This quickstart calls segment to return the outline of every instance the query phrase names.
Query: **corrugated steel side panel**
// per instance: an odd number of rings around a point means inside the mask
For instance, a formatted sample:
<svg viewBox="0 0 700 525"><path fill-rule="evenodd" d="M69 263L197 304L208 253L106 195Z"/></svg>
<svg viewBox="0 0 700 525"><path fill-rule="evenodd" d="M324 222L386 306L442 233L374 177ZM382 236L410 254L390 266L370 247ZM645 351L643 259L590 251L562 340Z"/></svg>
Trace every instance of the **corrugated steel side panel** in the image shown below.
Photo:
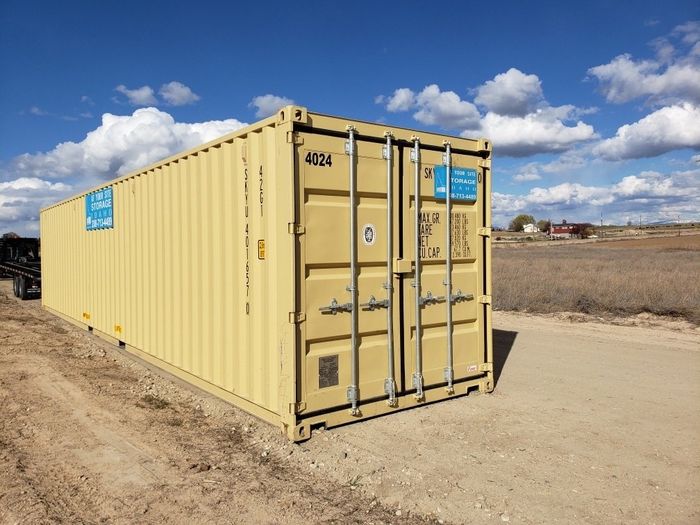
<svg viewBox="0 0 700 525"><path fill-rule="evenodd" d="M294 380L280 377L283 361L293 354L294 336L288 313L294 310L293 277L293 237L287 231L287 224L294 221L292 149L285 139L290 125L270 120L197 150L193 150L107 184L113 187L114 228L89 231L85 229L85 194L41 211L44 289L43 304L47 307L228 392L272 413L281 414L293 400L293 386L281 390L280 385L293 385ZM257 243L264 240L267 251L265 259L258 259ZM293 365L283 370L293 374Z"/></svg>

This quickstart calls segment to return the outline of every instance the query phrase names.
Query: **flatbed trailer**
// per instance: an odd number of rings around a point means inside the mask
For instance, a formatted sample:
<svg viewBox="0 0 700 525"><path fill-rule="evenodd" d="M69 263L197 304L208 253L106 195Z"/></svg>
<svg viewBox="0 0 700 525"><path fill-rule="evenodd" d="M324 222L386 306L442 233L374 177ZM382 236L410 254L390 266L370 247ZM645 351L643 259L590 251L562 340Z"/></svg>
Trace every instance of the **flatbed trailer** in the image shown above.
<svg viewBox="0 0 700 525"><path fill-rule="evenodd" d="M23 300L41 297L41 262L39 258L39 240L35 238L12 238L0 240L0 277L11 277L13 281L13 291L15 296Z"/></svg>

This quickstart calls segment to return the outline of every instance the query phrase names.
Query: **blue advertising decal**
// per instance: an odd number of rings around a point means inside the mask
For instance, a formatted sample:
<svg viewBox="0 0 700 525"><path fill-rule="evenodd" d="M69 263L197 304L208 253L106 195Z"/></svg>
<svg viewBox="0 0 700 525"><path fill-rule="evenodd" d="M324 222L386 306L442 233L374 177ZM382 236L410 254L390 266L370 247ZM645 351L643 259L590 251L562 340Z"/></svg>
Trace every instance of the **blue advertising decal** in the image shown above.
<svg viewBox="0 0 700 525"><path fill-rule="evenodd" d="M86 195L85 199L86 207L86 230L106 229L113 228L113 191L111 186Z"/></svg>
<svg viewBox="0 0 700 525"><path fill-rule="evenodd" d="M477 173L475 169L455 167L451 168L451 198L455 200L476 202L477 198ZM434 197L438 199L446 199L446 166L439 165L434 167Z"/></svg>

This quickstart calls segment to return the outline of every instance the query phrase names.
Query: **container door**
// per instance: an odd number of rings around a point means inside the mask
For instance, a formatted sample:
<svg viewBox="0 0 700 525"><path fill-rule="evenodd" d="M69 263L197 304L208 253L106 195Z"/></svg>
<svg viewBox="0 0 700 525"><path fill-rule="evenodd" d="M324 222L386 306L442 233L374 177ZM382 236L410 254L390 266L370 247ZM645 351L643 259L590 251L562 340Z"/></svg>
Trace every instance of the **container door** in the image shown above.
<svg viewBox="0 0 700 525"><path fill-rule="evenodd" d="M404 245L414 261L414 273L404 280L404 337L405 383L422 399L422 388L443 385L451 391L459 380L483 374L480 366L484 361L483 306L478 301L483 292L483 247L477 230L483 226L483 174L476 157L452 153L446 158L447 151L436 148L422 150L419 143L414 143L414 148L403 150L405 197L407 201L403 217ZM450 171L451 200L451 215L449 219L446 189L446 175ZM418 211L416 215L416 177L420 188ZM416 254L418 261L418 281L415 270ZM447 232L451 229L451 235L448 248Z"/></svg>
<svg viewBox="0 0 700 525"><path fill-rule="evenodd" d="M361 141L341 136L300 133L301 144L297 145L298 203L298 221L303 230L298 237L299 297L299 309L307 315L300 327L302 355L298 396L306 403L305 414L343 406L358 406L363 401L392 397L401 388L400 381L400 281L391 271L401 238L399 232L399 203L402 194L399 186L397 148L382 143ZM350 270L355 258L355 280ZM350 179L356 179L352 192Z"/></svg>

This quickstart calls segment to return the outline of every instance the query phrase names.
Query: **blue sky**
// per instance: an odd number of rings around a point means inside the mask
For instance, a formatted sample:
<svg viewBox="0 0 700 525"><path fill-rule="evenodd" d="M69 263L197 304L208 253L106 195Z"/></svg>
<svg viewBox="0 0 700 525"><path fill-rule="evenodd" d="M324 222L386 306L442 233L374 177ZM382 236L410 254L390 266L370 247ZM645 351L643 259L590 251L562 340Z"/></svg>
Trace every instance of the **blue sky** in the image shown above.
<svg viewBox="0 0 700 525"><path fill-rule="evenodd" d="M606 223L642 220L700 220L700 5L696 1L538 2L444 2L436 5L407 1L399 3L268 2L264 4L147 2L42 2L3 0L0 11L0 232L36 233L39 207L253 121L289 100L319 112L468 136L488 136L494 144L494 223L499 226L523 211L545 219L599 222L601 212Z"/></svg>

